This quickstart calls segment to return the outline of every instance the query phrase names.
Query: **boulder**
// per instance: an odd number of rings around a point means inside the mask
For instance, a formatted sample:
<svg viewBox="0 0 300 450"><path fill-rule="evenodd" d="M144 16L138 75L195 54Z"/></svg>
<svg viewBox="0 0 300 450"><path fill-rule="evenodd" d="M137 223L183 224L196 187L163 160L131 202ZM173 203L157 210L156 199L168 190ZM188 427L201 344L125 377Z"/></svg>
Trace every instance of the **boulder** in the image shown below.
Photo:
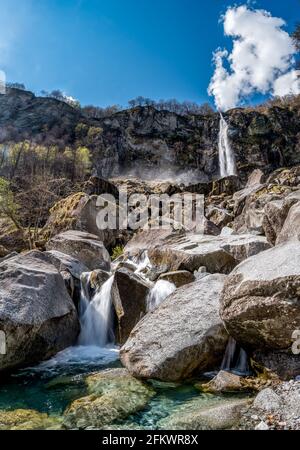
<svg viewBox="0 0 300 450"><path fill-rule="evenodd" d="M211 235L216 236L220 235L221 230L220 229L212 220L208 220L207 218L204 218L204 227L203 231L205 235Z"/></svg>
<svg viewBox="0 0 300 450"><path fill-rule="evenodd" d="M65 411L63 424L67 428L81 428L94 427L100 429L107 425L112 423L117 420L124 419L130 415L144 409L154 394L154 391L138 380L134 378L124 369L110 369L87 377L86 381L88 388L89 395L74 401Z"/></svg>
<svg viewBox="0 0 300 450"><path fill-rule="evenodd" d="M5 261L0 264L0 330L6 334L6 355L0 355L0 370L8 370L38 362L39 360L46 359L75 343L79 330L79 324L76 309L66 289L63 278L52 264L48 256L38 251L33 251L26 254L15 256Z"/></svg>
<svg viewBox="0 0 300 450"><path fill-rule="evenodd" d="M235 204L234 209L234 213L236 217L233 223L234 230L240 233L249 233L264 234L264 229L263 224L265 207L272 201L276 200L280 200L290 194L292 189L290 187L273 184L267 185L255 185L248 187L241 191L236 193L233 197Z"/></svg>
<svg viewBox="0 0 300 450"><path fill-rule="evenodd" d="M140 378L152 378L164 381L177 381L189 377L196 372L211 370L219 366L223 357L228 338L227 333L219 317L219 297L225 279L225 275L215 274L181 287L163 301L159 307L146 315L135 327L125 345L121 348L120 355L123 364L133 376Z"/></svg>
<svg viewBox="0 0 300 450"><path fill-rule="evenodd" d="M160 246L168 244L173 242L183 237L184 237L185 233L180 230L176 231L160 229L148 230L139 230L127 244L124 249L124 253L127 257L131 257L136 255L152 247Z"/></svg>
<svg viewBox="0 0 300 450"><path fill-rule="evenodd" d="M296 166L288 168L282 168L278 169L271 174L268 178L267 180L267 184L271 184L271 183L279 185L283 185L292 187L296 187L300 185L300 166L296 164Z"/></svg>
<svg viewBox="0 0 300 450"><path fill-rule="evenodd" d="M287 217L291 208L296 204L300 204L300 191L295 191L288 195L284 198L280 200L275 200L270 202L265 206L264 211L263 223L262 224L265 234L269 242L270 242L274 245L287 240L292 236L297 235L297 213L294 218L292 211L288 221L286 221ZM281 238L279 236L285 223L285 221L287 222ZM296 220L294 225L293 220Z"/></svg>
<svg viewBox="0 0 300 450"><path fill-rule="evenodd" d="M268 243L266 238L262 236L256 236L251 234L249 235L242 235L232 236L228 241L221 245L221 248L232 255L237 262L239 262L270 248L272 246Z"/></svg>
<svg viewBox="0 0 300 450"><path fill-rule="evenodd" d="M124 344L135 326L147 312L147 298L151 285L151 284L138 275L125 268L121 268L115 272L113 285L112 286L112 300L115 310L117 318L117 343Z"/></svg>
<svg viewBox="0 0 300 450"><path fill-rule="evenodd" d="M264 215L262 224L267 240L273 245L275 245L277 237L281 230L285 220L287 212L284 206L284 200L275 200L268 203L265 207L264 211Z"/></svg>
<svg viewBox="0 0 300 450"><path fill-rule="evenodd" d="M219 228L222 228L231 222L234 218L232 214L227 210L224 208L214 206L209 208L208 207L208 212L206 214L207 218L212 222Z"/></svg>
<svg viewBox="0 0 300 450"><path fill-rule="evenodd" d="M156 267L163 267L163 272L172 271L185 270L193 272L202 266L206 266L209 273L229 273L235 266L236 262L232 255L231 255L220 247L226 241L218 236L206 236L191 234L175 238L169 243L155 247L151 247L148 251L149 258L152 265Z"/></svg>
<svg viewBox="0 0 300 450"><path fill-rule="evenodd" d="M69 255L56 250L52 250L50 251L46 251L45 253L59 272L66 270L70 272L73 277L80 280L81 274L89 270L87 266L82 262L75 258Z"/></svg>
<svg viewBox="0 0 300 450"><path fill-rule="evenodd" d="M219 195L224 194L231 195L239 189L241 185L241 182L238 176L234 175L233 175L218 179L213 181L212 188L210 195Z"/></svg>
<svg viewBox="0 0 300 450"><path fill-rule="evenodd" d="M194 274L190 272L185 270L181 270L181 271L168 272L160 275L159 278L161 280L166 280L174 284L177 288L195 281L195 276Z"/></svg>
<svg viewBox="0 0 300 450"><path fill-rule="evenodd" d="M294 239L300 240L300 201L293 205L289 210L288 214L281 230L276 240L276 244L280 244L288 241Z"/></svg>
<svg viewBox="0 0 300 450"><path fill-rule="evenodd" d="M238 265L231 273L225 283L221 298L220 314L230 335L234 337L240 345L257 349L289 349L292 345L292 333L300 327L300 305L299 301L300 281L300 242L293 242L274 247L249 258Z"/></svg>
<svg viewBox="0 0 300 450"><path fill-rule="evenodd" d="M273 412L280 408L281 406L281 401L280 397L276 394L272 388L267 388L258 393L253 403L253 407L257 409L263 410L269 412Z"/></svg>
<svg viewBox="0 0 300 450"><path fill-rule="evenodd" d="M300 374L300 359L299 355L293 354L290 348L286 351L278 350L258 350L253 353L252 359L261 366L267 369L278 376L281 380L289 380L295 377Z"/></svg>
<svg viewBox="0 0 300 450"><path fill-rule="evenodd" d="M61 429L61 420L58 418L49 416L45 413L41 413L37 411L33 410L21 409L9 411L0 411L0 430L54 430Z"/></svg>
<svg viewBox="0 0 300 450"><path fill-rule="evenodd" d="M254 185L263 184L265 180L265 176L261 169L254 169L252 173L249 176L247 182L246 187L249 187Z"/></svg>
<svg viewBox="0 0 300 450"><path fill-rule="evenodd" d="M103 242L95 235L79 231L70 230L60 233L49 240L46 246L47 250L54 250L68 255L78 260L86 266L91 271L97 269L102 269L108 271L110 270L110 257L108 252L104 246Z"/></svg>
<svg viewBox="0 0 300 450"><path fill-rule="evenodd" d="M119 235L119 230L109 228L102 230L97 225L97 218L98 214L101 210L101 206L97 206L98 195L89 195L83 192L79 192L59 201L53 207L50 211L50 216L44 228L44 234L47 239L49 239L58 234L68 230L75 230L96 235L98 239L103 242L106 247L114 246Z"/></svg>
<svg viewBox="0 0 300 450"><path fill-rule="evenodd" d="M159 429L176 430L214 430L231 429L238 425L239 421L244 410L249 407L247 399L227 400L220 401L207 407L201 397L198 399L194 399L182 405L173 413L164 419L160 420L158 424Z"/></svg>
<svg viewBox="0 0 300 450"><path fill-rule="evenodd" d="M201 391L213 393L215 394L225 392L237 392L245 389L242 381L242 377L235 374L227 371L222 370L209 382L195 387L199 387Z"/></svg>
<svg viewBox="0 0 300 450"><path fill-rule="evenodd" d="M169 271L187 270L191 272L195 271L201 266L205 266L210 273L229 273L235 266L238 262L270 247L270 245L264 237L256 236L249 234L244 235L208 236L187 234L187 235L174 238L166 244L155 247L151 247L148 251L150 262L157 267L164 266L164 272Z"/></svg>

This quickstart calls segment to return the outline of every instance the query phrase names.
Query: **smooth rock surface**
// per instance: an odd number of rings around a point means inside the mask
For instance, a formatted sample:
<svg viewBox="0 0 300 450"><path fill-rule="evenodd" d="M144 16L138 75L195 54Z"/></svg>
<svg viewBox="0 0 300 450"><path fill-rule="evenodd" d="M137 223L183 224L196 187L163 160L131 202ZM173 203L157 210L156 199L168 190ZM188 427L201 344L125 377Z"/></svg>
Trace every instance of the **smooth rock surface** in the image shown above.
<svg viewBox="0 0 300 450"><path fill-rule="evenodd" d="M79 231L70 230L60 233L49 240L46 246L48 250L55 250L68 255L78 260L91 270L97 269L110 270L110 258L109 254L104 246L102 241L95 235Z"/></svg>
<svg viewBox="0 0 300 450"><path fill-rule="evenodd" d="M248 401L243 399L220 402L221 403L204 408L201 403L201 399L194 399L179 407L177 411L159 422L159 428L171 430L215 430L230 429L237 425L240 419L242 411L248 406Z"/></svg>
<svg viewBox="0 0 300 450"><path fill-rule="evenodd" d="M160 275L159 278L161 280L166 280L170 282L170 283L174 283L177 288L195 281L195 277L194 274L188 271L183 270L181 271L168 272Z"/></svg>
<svg viewBox="0 0 300 450"><path fill-rule="evenodd" d="M292 347L292 333L300 327L300 304L299 300L300 284L300 242L293 242L274 247L247 259L238 265L227 278L222 292L220 313L229 333L242 345L256 349L287 349Z"/></svg>
<svg viewBox="0 0 300 450"><path fill-rule="evenodd" d="M147 297L151 288L151 284L138 275L125 268L120 268L115 273L112 288L112 300L115 310L117 318L117 331L116 335L118 343L123 344L125 343L129 336L131 331L147 312Z"/></svg>
<svg viewBox="0 0 300 450"><path fill-rule="evenodd" d="M61 420L58 418L49 416L46 414L34 410L18 409L11 411L0 411L0 430L54 430L61 429Z"/></svg>
<svg viewBox="0 0 300 450"><path fill-rule="evenodd" d="M0 329L6 333L6 347L7 351L5 355L0 355L0 370L7 370L37 362L42 359L46 359L67 347L75 343L79 330L79 324L76 310L72 300L67 291L62 277L52 264L48 256L38 251L32 251L26 254L16 256L5 261L0 264Z"/></svg>
<svg viewBox="0 0 300 450"><path fill-rule="evenodd" d="M225 279L225 275L215 274L181 287L168 297L164 301L159 307L145 316L134 329L125 345L121 349L120 356L122 362L132 375L141 378L153 378L165 381L177 381L189 377L194 373L214 369L219 365L223 357L228 338L227 333L219 317L219 297Z"/></svg>
<svg viewBox="0 0 300 450"><path fill-rule="evenodd" d="M140 381L134 378L124 369L113 369L100 372L89 376L86 381L90 395L75 400L67 409L64 415L64 426L67 428L83 428L92 427L101 428L110 424L119 419L125 419L127 416L145 408L153 395L154 391Z"/></svg>

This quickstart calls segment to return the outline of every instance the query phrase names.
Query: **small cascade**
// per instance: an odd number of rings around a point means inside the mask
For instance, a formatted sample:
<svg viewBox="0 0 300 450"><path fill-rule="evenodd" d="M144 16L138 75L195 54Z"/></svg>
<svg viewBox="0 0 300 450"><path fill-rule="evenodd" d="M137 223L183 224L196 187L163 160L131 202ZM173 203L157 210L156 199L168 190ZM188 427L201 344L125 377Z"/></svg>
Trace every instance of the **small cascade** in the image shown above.
<svg viewBox="0 0 300 450"><path fill-rule="evenodd" d="M147 299L147 311L151 311L158 307L166 298L174 292L176 288L175 284L169 282L169 281L164 280L160 280L155 283L155 284L153 288L151 289Z"/></svg>
<svg viewBox="0 0 300 450"><path fill-rule="evenodd" d="M251 372L248 361L248 356L245 350L238 346L234 338L229 337L228 343L225 352L223 360L221 366L221 370L223 370L234 373L234 374L242 376L247 376L251 374Z"/></svg>
<svg viewBox="0 0 300 450"><path fill-rule="evenodd" d="M219 153L219 157L220 175L222 178L228 176L236 174L236 170L235 159L233 151L232 151L228 135L228 125L221 112L220 114L220 127L218 145Z"/></svg>
<svg viewBox="0 0 300 450"><path fill-rule="evenodd" d="M148 252L146 251L144 251L137 261L134 262L137 268L136 269L135 273L140 274L148 267L150 268L151 267L151 263L148 256Z"/></svg>
<svg viewBox="0 0 300 450"><path fill-rule="evenodd" d="M96 292L90 302L86 298L84 292L84 287L82 287L82 292L83 292L80 311L81 332L79 338L79 344L84 346L89 345L94 345L100 347L104 347L114 343L113 320L111 292L114 278L113 274L102 286L98 292Z"/></svg>
<svg viewBox="0 0 300 450"><path fill-rule="evenodd" d="M90 296L90 282L91 272L85 272L81 274L81 280L80 278L81 286L80 294L79 309L79 317L82 318L89 304L91 299Z"/></svg>

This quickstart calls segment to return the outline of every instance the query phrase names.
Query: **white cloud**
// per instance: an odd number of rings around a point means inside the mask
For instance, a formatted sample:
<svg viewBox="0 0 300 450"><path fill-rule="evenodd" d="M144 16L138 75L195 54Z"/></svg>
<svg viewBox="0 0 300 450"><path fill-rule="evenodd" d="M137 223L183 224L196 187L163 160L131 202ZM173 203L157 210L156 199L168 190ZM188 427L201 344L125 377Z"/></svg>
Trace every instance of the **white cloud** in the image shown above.
<svg viewBox="0 0 300 450"><path fill-rule="evenodd" d="M267 12L263 10L252 10L245 5L238 7L230 7L222 18L224 26L224 35L233 37L233 48L231 53L225 50L218 49L214 55L215 71L209 87L209 93L214 96L216 105L219 109L224 110L237 106L243 98L256 92L264 94L270 92L277 96L287 92L300 93L299 83L295 77L295 72L292 68L296 51L292 39L287 32L281 28L286 24L281 18L273 17ZM224 65L224 61L229 64L229 71Z"/></svg>
<svg viewBox="0 0 300 450"><path fill-rule="evenodd" d="M274 84L273 95L278 96L282 97L286 95L295 95L300 93L300 71L295 70L291 70L291 71L279 77L275 80Z"/></svg>

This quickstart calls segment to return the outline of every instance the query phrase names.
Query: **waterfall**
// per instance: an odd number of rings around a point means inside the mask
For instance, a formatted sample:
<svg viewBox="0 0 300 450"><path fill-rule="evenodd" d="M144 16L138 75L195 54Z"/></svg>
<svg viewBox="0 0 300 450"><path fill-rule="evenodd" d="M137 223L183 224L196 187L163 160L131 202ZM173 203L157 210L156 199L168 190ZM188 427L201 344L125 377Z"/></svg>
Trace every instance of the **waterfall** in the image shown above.
<svg viewBox="0 0 300 450"><path fill-rule="evenodd" d="M154 310L160 304L171 294L175 291L176 287L175 284L169 282L165 280L160 280L156 282L154 286L150 291L148 295L147 302L147 310L150 311Z"/></svg>
<svg viewBox="0 0 300 450"><path fill-rule="evenodd" d="M248 362L248 357L246 352L242 348L238 346L234 338L229 337L228 343L225 352L223 360L221 366L221 370L223 370L231 372L241 376L250 375L251 373Z"/></svg>
<svg viewBox="0 0 300 450"><path fill-rule="evenodd" d="M80 315L81 331L79 338L79 345L93 345L103 347L114 343L113 321L111 292L114 276L112 275L101 287L99 291L95 293L90 302L86 301L84 292L84 288L82 288L82 305L79 312Z"/></svg>
<svg viewBox="0 0 300 450"><path fill-rule="evenodd" d="M144 251L140 257L134 262L137 268L136 267L135 273L143 275L142 274L142 273L148 266L149 268L151 267L151 263L148 256L148 252L146 251Z"/></svg>
<svg viewBox="0 0 300 450"><path fill-rule="evenodd" d="M82 318L90 302L90 290L89 285L90 287L90 282L91 272L83 272L81 275L80 279L81 287L80 293L79 310L79 317Z"/></svg>
<svg viewBox="0 0 300 450"><path fill-rule="evenodd" d="M230 143L228 135L228 125L221 112L220 115L220 127L218 144L219 154L219 158L220 174L222 178L228 176L237 174L236 173L235 158Z"/></svg>

